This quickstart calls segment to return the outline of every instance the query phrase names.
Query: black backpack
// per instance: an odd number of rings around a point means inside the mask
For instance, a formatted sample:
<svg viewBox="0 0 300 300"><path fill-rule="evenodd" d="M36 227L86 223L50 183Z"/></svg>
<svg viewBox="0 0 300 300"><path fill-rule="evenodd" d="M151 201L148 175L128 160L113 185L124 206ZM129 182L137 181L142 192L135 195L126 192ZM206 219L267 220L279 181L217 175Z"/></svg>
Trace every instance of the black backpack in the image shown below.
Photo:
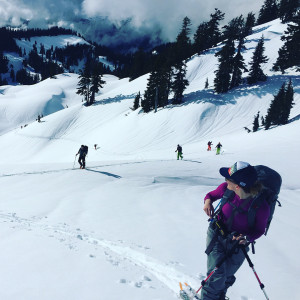
<svg viewBox="0 0 300 300"><path fill-rule="evenodd" d="M282 205L278 200L278 196L280 192L282 181L280 174L274 170L266 166L260 165L254 166L254 167L258 175L258 180L263 186L263 188L259 195L256 196L250 207L248 211L248 221L250 228L254 228L255 222L256 212L263 202L265 201L269 204L270 208L270 214L268 219L267 226L265 232L266 236L269 229L270 224L272 220L276 205L277 202L280 207Z"/></svg>
<svg viewBox="0 0 300 300"><path fill-rule="evenodd" d="M278 195L279 195L282 182L282 179L279 173L272 169L266 166L259 165L254 167L258 175L258 180L263 186L262 190L254 199L249 208L247 213L248 219L248 223L250 228L254 228L256 220L256 213L258 208L266 201L270 208L270 213L265 231L266 236L273 216L277 202L280 207L282 205L278 200ZM230 203L236 193L232 192L234 191L226 190L221 201L221 206L219 210L221 210L224 204L228 202Z"/></svg>
<svg viewBox="0 0 300 300"><path fill-rule="evenodd" d="M86 156L88 153L88 146L84 145L83 148L83 154Z"/></svg>

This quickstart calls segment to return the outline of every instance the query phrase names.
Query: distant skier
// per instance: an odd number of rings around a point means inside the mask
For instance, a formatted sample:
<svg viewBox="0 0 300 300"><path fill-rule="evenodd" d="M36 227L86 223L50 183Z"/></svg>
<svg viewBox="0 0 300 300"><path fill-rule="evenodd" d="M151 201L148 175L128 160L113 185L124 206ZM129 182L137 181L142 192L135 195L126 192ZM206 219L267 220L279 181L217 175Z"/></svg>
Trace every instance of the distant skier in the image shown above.
<svg viewBox="0 0 300 300"><path fill-rule="evenodd" d="M217 148L216 153L216 155L219 155L221 150L222 144L219 142L215 148Z"/></svg>
<svg viewBox="0 0 300 300"><path fill-rule="evenodd" d="M96 151L97 149L97 144L94 144L94 147Z"/></svg>
<svg viewBox="0 0 300 300"><path fill-rule="evenodd" d="M174 151L177 152L177 160L179 160L179 156L180 157L182 161L183 157L182 148L178 143L177 148L178 149Z"/></svg>
<svg viewBox="0 0 300 300"><path fill-rule="evenodd" d="M85 160L86 156L88 153L88 146L84 145L81 145L81 146L77 154L76 153L76 157L79 153L79 157L78 162L80 165L80 169L85 169Z"/></svg>
<svg viewBox="0 0 300 300"><path fill-rule="evenodd" d="M207 151L211 151L211 146L213 145L212 142L213 141L209 141L207 145L208 145L208 147Z"/></svg>

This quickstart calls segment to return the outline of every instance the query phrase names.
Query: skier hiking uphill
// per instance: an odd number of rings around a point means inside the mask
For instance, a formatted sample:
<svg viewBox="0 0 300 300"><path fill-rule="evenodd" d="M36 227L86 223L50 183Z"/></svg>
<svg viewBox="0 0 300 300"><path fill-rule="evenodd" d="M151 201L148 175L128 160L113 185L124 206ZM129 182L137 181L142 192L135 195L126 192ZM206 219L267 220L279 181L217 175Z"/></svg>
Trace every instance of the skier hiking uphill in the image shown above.
<svg viewBox="0 0 300 300"><path fill-rule="evenodd" d="M215 148L217 148L216 153L216 155L219 155L221 150L222 144L219 142Z"/></svg>
<svg viewBox="0 0 300 300"><path fill-rule="evenodd" d="M213 141L209 141L207 145L208 145L208 147L207 151L211 151L211 146L213 145L212 142Z"/></svg>
<svg viewBox="0 0 300 300"><path fill-rule="evenodd" d="M247 254L249 244L257 239L264 234L269 225L274 210L281 184L281 177L276 171L264 166L257 166L253 167L248 163L239 161L229 168L222 168L218 171L225 178L225 182L220 185L214 190L208 193L204 199L204 211L210 218L210 224L207 233L206 247L208 275L209 275L198 291L202 288L201 295L201 300L220 300L224 299L228 288L234 284L235 280L234 275L243 263ZM213 202L222 197L221 206L215 214L214 212ZM213 273L213 279L209 279L211 275ZM264 289L262 283L260 288Z"/></svg>
<svg viewBox="0 0 300 300"><path fill-rule="evenodd" d="M183 157L182 148L178 143L177 147L178 148L174 151L177 152L177 160L179 160L179 156L180 157L182 161Z"/></svg>
<svg viewBox="0 0 300 300"><path fill-rule="evenodd" d="M76 153L76 157L79 153L79 157L78 162L80 165L80 169L85 169L85 159L88 153L88 146L84 145L81 145L81 146L77 154Z"/></svg>

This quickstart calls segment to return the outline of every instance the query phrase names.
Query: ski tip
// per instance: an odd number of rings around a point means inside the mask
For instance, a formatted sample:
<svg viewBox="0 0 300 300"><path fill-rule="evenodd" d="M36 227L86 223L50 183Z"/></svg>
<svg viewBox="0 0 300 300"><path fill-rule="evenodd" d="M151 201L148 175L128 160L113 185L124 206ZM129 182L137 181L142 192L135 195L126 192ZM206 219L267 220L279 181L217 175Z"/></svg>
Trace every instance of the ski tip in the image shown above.
<svg viewBox="0 0 300 300"><path fill-rule="evenodd" d="M180 290L183 290L183 287L181 282L179 282Z"/></svg>

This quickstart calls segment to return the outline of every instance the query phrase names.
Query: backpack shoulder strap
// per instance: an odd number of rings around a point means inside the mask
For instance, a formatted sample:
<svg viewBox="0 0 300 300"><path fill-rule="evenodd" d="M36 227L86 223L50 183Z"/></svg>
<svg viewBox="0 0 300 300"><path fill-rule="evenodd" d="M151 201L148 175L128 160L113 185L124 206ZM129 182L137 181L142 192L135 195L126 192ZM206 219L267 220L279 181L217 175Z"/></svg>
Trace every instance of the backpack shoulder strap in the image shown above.
<svg viewBox="0 0 300 300"><path fill-rule="evenodd" d="M218 205L220 205L219 209L215 212L215 216L216 215L221 211L223 207L227 202L231 202L231 201L234 197L235 193L232 191L228 189L226 189L225 194L224 192L223 196Z"/></svg>
<svg viewBox="0 0 300 300"><path fill-rule="evenodd" d="M277 198L279 196L275 194L270 190L268 189L263 189L260 194L255 197L248 211L248 223L251 229L253 229L255 225L256 221L256 213L258 209L259 209L264 202L267 202L270 208L270 215L266 229L265 235L266 235L271 222L272 217L274 213L275 207L277 202L280 207L281 205Z"/></svg>
<svg viewBox="0 0 300 300"><path fill-rule="evenodd" d="M255 225L256 217L256 213L258 209L259 209L267 197L266 192L265 190L262 190L253 200L248 210L247 216L248 218L248 224L251 229L253 229Z"/></svg>

